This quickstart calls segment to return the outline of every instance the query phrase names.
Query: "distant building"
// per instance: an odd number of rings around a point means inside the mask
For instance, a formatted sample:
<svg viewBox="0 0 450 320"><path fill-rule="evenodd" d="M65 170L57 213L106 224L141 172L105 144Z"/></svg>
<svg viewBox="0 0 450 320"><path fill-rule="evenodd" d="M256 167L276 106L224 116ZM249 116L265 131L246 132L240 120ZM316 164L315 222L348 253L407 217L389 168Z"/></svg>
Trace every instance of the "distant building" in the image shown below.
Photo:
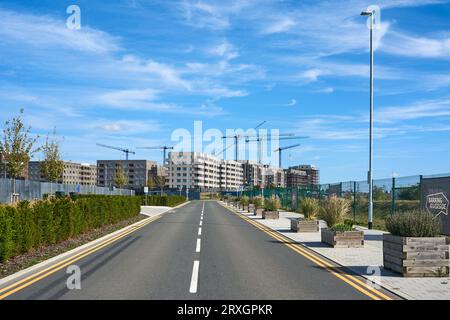
<svg viewBox="0 0 450 320"><path fill-rule="evenodd" d="M89 164L70 162L63 162L64 166L64 170L60 178L56 182L60 183L78 185L96 185L97 179L97 166ZM41 161L31 161L28 166L29 178L30 180L41 181L46 181L45 177L41 174Z"/></svg>
<svg viewBox="0 0 450 320"><path fill-rule="evenodd" d="M221 162L220 171L220 189L224 191L231 191L238 190L243 187L244 183L243 168L241 163L234 161L230 161L226 160Z"/></svg>
<svg viewBox="0 0 450 320"><path fill-rule="evenodd" d="M306 171L289 168L289 169L285 170L286 178L286 187L289 188L295 188L308 185L308 176Z"/></svg>
<svg viewBox="0 0 450 320"><path fill-rule="evenodd" d="M304 186L319 185L320 183L320 175L319 170L316 166L312 165L297 165L299 166L294 166L289 168L288 170L292 170L303 171L306 173L306 179L304 182L299 176L297 180L299 182L301 181L305 184L301 184L300 186ZM295 182L296 178L293 178L293 182ZM291 185L294 186L296 185Z"/></svg>
<svg viewBox="0 0 450 320"><path fill-rule="evenodd" d="M243 169L244 185L247 186L263 186L263 179L264 165L258 163L253 161L245 160L241 160L239 161L242 165Z"/></svg>
<svg viewBox="0 0 450 320"><path fill-rule="evenodd" d="M285 187L286 179L284 170L277 167L274 167L257 163L257 162L245 160L241 160L240 162L243 166L244 180L245 185L251 187L260 187L264 188L275 187Z"/></svg>
<svg viewBox="0 0 450 320"><path fill-rule="evenodd" d="M10 178L8 174L7 173L6 159L4 156L0 155L0 178L4 178L8 179ZM23 179L25 180L29 178L28 169L27 165L24 169L24 171L17 177L15 178L19 179Z"/></svg>
<svg viewBox="0 0 450 320"><path fill-rule="evenodd" d="M97 160L97 185L108 187L114 186L115 176L119 169L122 168L129 183L124 187L136 190L137 191L143 190L144 187L148 185L148 181L158 176L165 176L165 171L163 167L159 166L156 162L148 160Z"/></svg>
<svg viewBox="0 0 450 320"><path fill-rule="evenodd" d="M269 165L265 165L264 168L262 175L263 179L263 183L265 188L276 187L284 188L286 185L285 173L283 169L282 168L267 166Z"/></svg>
<svg viewBox="0 0 450 320"><path fill-rule="evenodd" d="M167 184L170 189L193 189L203 191L235 191L240 189L244 185L242 165L239 162L224 160L211 155L194 152L170 152L167 162Z"/></svg>

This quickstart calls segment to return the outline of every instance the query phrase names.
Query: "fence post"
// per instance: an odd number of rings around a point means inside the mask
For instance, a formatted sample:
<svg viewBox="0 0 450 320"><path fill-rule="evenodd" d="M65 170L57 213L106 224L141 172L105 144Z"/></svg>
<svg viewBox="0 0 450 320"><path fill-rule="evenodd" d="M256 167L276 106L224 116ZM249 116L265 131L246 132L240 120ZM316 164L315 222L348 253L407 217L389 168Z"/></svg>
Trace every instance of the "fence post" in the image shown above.
<svg viewBox="0 0 450 320"><path fill-rule="evenodd" d="M357 183L355 180L353 183L353 221L355 224L356 220L356 208L357 202L356 204L357 198L357 194L356 189Z"/></svg>
<svg viewBox="0 0 450 320"><path fill-rule="evenodd" d="M423 198L422 189L423 175L420 175L419 190L419 198L420 210L423 210L424 206L423 205Z"/></svg>
<svg viewBox="0 0 450 320"><path fill-rule="evenodd" d="M395 207L396 187L396 183L395 185L396 180L394 176L392 179L392 187L391 192L392 200L391 211L391 215L395 213Z"/></svg>

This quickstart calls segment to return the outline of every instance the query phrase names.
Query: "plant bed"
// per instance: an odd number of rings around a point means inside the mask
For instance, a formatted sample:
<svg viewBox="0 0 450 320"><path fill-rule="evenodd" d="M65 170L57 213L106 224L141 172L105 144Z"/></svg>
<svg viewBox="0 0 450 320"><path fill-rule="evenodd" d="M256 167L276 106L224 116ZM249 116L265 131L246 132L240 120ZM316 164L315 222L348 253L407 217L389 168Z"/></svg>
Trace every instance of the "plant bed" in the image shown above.
<svg viewBox="0 0 450 320"><path fill-rule="evenodd" d="M263 208L259 208L255 210L254 215L258 216L262 216L263 214L264 210Z"/></svg>
<svg viewBox="0 0 450 320"><path fill-rule="evenodd" d="M271 198L266 200L264 203L264 210L262 213L262 218L265 219L279 219L279 210L281 206L281 204L280 199L276 196L272 196Z"/></svg>
<svg viewBox="0 0 450 320"><path fill-rule="evenodd" d="M420 211L412 211L410 212L394 214L386 219L386 227L390 234L383 235L383 263L385 268L399 273L406 277L448 277L449 273L449 248L446 237L441 235L441 224L439 219L435 219L433 215Z"/></svg>
<svg viewBox="0 0 450 320"><path fill-rule="evenodd" d="M335 248L359 248L364 246L364 231L336 231L329 228L321 229L321 241Z"/></svg>
<svg viewBox="0 0 450 320"><path fill-rule="evenodd" d="M294 219L291 219L291 231L293 231L299 233L312 233L319 232L320 228L319 227L319 221L315 220Z"/></svg>
<svg viewBox="0 0 450 320"><path fill-rule="evenodd" d="M383 234L383 262L386 269L402 274L405 277L449 277L449 246L447 245L445 237L409 237L395 236L391 234Z"/></svg>
<svg viewBox="0 0 450 320"><path fill-rule="evenodd" d="M262 218L268 220L272 220L279 219L279 211L263 211L262 216Z"/></svg>

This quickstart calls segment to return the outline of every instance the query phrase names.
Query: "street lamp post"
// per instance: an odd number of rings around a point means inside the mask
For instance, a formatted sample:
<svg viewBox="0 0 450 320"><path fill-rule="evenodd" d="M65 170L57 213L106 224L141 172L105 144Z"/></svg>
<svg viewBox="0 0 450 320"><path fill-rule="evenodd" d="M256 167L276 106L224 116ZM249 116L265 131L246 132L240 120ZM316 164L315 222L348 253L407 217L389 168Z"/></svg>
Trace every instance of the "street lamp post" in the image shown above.
<svg viewBox="0 0 450 320"><path fill-rule="evenodd" d="M371 229L373 228L373 174L372 170L373 150L373 96L374 92L373 87L374 81L374 66L373 68L374 61L373 38L373 34L375 11L373 10L371 11L365 11L360 14L363 16L369 16L370 20L370 121L369 156L369 169L368 173L369 195L368 222L368 228Z"/></svg>

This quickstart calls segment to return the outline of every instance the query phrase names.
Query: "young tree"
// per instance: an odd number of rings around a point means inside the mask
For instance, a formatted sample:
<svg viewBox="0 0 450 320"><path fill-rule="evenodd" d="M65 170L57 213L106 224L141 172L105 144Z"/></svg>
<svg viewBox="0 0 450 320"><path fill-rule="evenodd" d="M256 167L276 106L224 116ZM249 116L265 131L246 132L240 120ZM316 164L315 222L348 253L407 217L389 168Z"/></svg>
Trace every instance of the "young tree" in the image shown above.
<svg viewBox="0 0 450 320"><path fill-rule="evenodd" d="M53 134L53 138L50 140L49 134L47 136L45 144L42 149L44 155L44 159L40 165L40 169L41 173L46 180L50 182L55 182L59 180L63 174L64 170L64 163L61 159L60 145L56 139L56 132L54 129Z"/></svg>
<svg viewBox="0 0 450 320"><path fill-rule="evenodd" d="M122 165L120 165L117 170L115 174L114 181L114 185L115 183L116 187L121 188L128 184L128 179L125 173L124 169Z"/></svg>
<svg viewBox="0 0 450 320"><path fill-rule="evenodd" d="M149 190L150 191L154 189L156 185L155 180L155 178L153 177L149 177L147 184L147 186Z"/></svg>
<svg viewBox="0 0 450 320"><path fill-rule="evenodd" d="M40 148L33 148L39 136L32 138L30 135L31 127L25 127L22 118L24 111L22 108L19 115L10 120L6 121L3 131L3 134L0 140L0 152L6 162L6 172L13 181L13 193L16 193L15 186L15 179L19 177L25 170L28 166L30 160L33 155L40 150Z"/></svg>
<svg viewBox="0 0 450 320"><path fill-rule="evenodd" d="M390 194L385 192L386 191L382 188L377 186L374 186L373 191L373 196L374 200L379 201L385 200L389 200L390 198Z"/></svg>
<svg viewBox="0 0 450 320"><path fill-rule="evenodd" d="M166 184L166 177L164 176L157 176L156 178L155 176L155 181L156 185L160 188L161 192L161 196L163 193L163 191Z"/></svg>

